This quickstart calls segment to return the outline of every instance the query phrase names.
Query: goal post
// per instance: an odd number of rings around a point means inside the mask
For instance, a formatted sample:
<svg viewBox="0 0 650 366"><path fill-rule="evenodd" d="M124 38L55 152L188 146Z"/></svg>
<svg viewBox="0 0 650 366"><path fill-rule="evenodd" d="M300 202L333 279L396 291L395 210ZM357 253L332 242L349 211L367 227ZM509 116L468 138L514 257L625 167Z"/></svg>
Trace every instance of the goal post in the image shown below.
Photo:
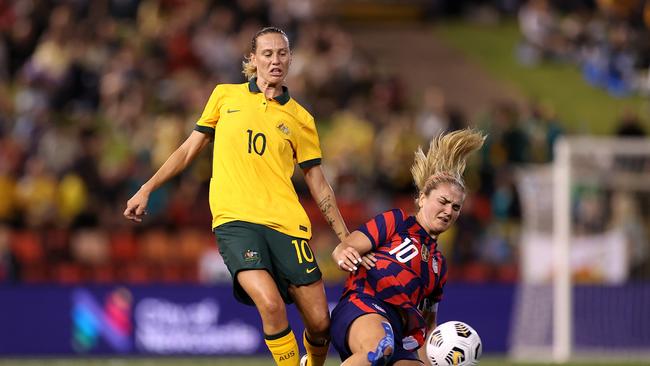
<svg viewBox="0 0 650 366"><path fill-rule="evenodd" d="M572 302L570 256L571 222L570 196L571 178L571 150L572 146L568 139L559 139L555 146L555 159L553 171L553 260L555 264L553 280L553 346L552 353L554 362L567 362L571 354L572 324L571 316Z"/></svg>
<svg viewBox="0 0 650 366"><path fill-rule="evenodd" d="M554 160L551 165L523 167L516 174L523 215L520 245L521 280L516 293L510 336L510 357L520 361L551 361L561 364L573 359L650 359L650 211L650 139L605 137L565 137L558 140L554 149Z"/></svg>

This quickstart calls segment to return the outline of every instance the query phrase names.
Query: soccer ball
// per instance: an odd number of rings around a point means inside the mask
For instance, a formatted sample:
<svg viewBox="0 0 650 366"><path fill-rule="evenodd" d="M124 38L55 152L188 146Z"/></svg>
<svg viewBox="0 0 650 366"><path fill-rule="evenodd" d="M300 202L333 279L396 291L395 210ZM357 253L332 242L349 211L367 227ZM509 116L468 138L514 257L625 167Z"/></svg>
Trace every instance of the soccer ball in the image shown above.
<svg viewBox="0 0 650 366"><path fill-rule="evenodd" d="M482 342L477 332L467 324L459 321L450 321L437 326L427 339L426 346L427 357L433 366L448 366L455 365L460 366L477 365L482 352Z"/></svg>

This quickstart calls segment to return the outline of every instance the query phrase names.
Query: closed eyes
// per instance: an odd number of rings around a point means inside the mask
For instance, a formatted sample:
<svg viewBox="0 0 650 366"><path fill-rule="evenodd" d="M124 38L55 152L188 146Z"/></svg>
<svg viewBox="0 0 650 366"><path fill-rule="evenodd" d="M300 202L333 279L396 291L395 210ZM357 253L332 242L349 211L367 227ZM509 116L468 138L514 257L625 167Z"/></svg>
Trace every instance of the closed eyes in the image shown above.
<svg viewBox="0 0 650 366"><path fill-rule="evenodd" d="M445 197L441 197L441 199L439 199L440 204L445 205L452 203L452 209L455 211L460 211L461 207L461 205L459 204L453 204L451 200L450 200Z"/></svg>

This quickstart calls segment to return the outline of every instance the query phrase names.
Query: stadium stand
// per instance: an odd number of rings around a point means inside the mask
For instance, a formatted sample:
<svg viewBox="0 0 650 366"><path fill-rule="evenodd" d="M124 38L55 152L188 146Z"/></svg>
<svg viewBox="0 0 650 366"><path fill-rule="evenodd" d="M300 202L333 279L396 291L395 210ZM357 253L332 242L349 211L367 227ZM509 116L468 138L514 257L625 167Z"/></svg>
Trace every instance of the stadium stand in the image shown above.
<svg viewBox="0 0 650 366"><path fill-rule="evenodd" d="M21 283L193 282L223 280L217 267L201 264L204 258L214 258L214 240L211 234L207 190L211 167L209 154L203 154L187 172L151 195L147 220L139 227L126 222L121 215L128 197L190 131L214 85L226 82L243 82L240 65L253 31L269 23L287 29L294 50L292 71L288 82L292 95L314 113L321 132L325 166L349 226L353 228L381 209L396 206L411 210L413 189L407 168L394 170L397 161L410 162L414 148L425 143L435 130L464 128L468 112L448 101L443 90L429 89L424 97L413 99L411 85L381 63L382 54L370 55L355 43L355 35L334 21L338 17L358 20L358 3L335 9L318 0L269 3L263 0L235 1L150 0L91 2L61 1L34 1L0 2L0 232L9 233L0 249L0 282ZM457 270L451 274L470 282L498 281L512 282L517 279L517 232L521 214L512 171L518 164L550 162L553 142L563 133L560 117L538 103L523 104L506 99L492 104L477 123L491 135L479 160L473 161L467 179L472 193L458 226L441 240ZM295 176L297 190L315 226L313 242L319 257L326 261L334 242L299 175ZM457 10L453 2L443 2L447 8L403 9L402 17L427 23L443 12ZM326 279L339 280L336 269L322 266ZM497 10L513 16L518 8ZM411 70L414 75L438 70ZM202 276L202 266L215 273Z"/></svg>

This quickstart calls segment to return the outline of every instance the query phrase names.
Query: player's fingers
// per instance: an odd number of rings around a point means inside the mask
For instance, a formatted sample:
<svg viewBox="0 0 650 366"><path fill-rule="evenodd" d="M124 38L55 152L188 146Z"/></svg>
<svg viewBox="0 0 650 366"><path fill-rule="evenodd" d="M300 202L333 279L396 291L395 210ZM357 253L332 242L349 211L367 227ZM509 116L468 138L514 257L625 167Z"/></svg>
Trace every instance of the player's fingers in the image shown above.
<svg viewBox="0 0 650 366"><path fill-rule="evenodd" d="M142 218L137 213L137 206L127 206L123 214L125 218L126 218L135 222L142 222Z"/></svg>
<svg viewBox="0 0 650 366"><path fill-rule="evenodd" d="M348 265L348 270L351 271L355 271L358 269L356 265L356 259L353 255L349 255L347 258L346 264Z"/></svg>
<svg viewBox="0 0 650 366"><path fill-rule="evenodd" d="M358 252L355 250L350 248L345 254L346 258L350 261L351 265L351 268L356 271L358 268L357 269L357 264L361 264Z"/></svg>
<svg viewBox="0 0 650 366"><path fill-rule="evenodd" d="M364 257L362 260L362 261L361 265L368 270L372 268L372 267Z"/></svg>
<svg viewBox="0 0 650 366"><path fill-rule="evenodd" d="M353 254L355 258L357 264L362 264L362 258L360 254L356 251L355 250Z"/></svg>
<svg viewBox="0 0 650 366"><path fill-rule="evenodd" d="M135 216L134 212L134 208L132 207L127 206L123 214L126 218L131 219Z"/></svg>
<svg viewBox="0 0 650 366"><path fill-rule="evenodd" d="M373 265L376 261L377 263L377 259L373 252L370 252L365 255L364 254L364 259L367 259L373 263Z"/></svg>
<svg viewBox="0 0 650 366"><path fill-rule="evenodd" d="M370 269L374 267L375 267L375 262L368 258L367 255L363 257L362 258L362 264L366 269Z"/></svg>
<svg viewBox="0 0 650 366"><path fill-rule="evenodd" d="M339 266L343 269L351 272L356 270L357 268L355 264L354 257L348 252L344 252L341 258L339 259L342 259L342 263L341 261L338 262L343 264Z"/></svg>
<svg viewBox="0 0 650 366"><path fill-rule="evenodd" d="M129 216L124 216L128 219L135 222L142 222L142 218L138 216L134 215L127 215Z"/></svg>
<svg viewBox="0 0 650 366"><path fill-rule="evenodd" d="M338 260L337 263L340 269L346 271L353 271L353 266L349 261L347 258L342 258Z"/></svg>
<svg viewBox="0 0 650 366"><path fill-rule="evenodd" d="M360 253L359 255L358 251L353 248L348 248L346 253L348 257L349 258L350 258L353 264L360 264L362 263Z"/></svg>
<svg viewBox="0 0 650 366"><path fill-rule="evenodd" d="M137 216L146 215L146 207L143 205L139 205L139 204L136 206L135 213Z"/></svg>

